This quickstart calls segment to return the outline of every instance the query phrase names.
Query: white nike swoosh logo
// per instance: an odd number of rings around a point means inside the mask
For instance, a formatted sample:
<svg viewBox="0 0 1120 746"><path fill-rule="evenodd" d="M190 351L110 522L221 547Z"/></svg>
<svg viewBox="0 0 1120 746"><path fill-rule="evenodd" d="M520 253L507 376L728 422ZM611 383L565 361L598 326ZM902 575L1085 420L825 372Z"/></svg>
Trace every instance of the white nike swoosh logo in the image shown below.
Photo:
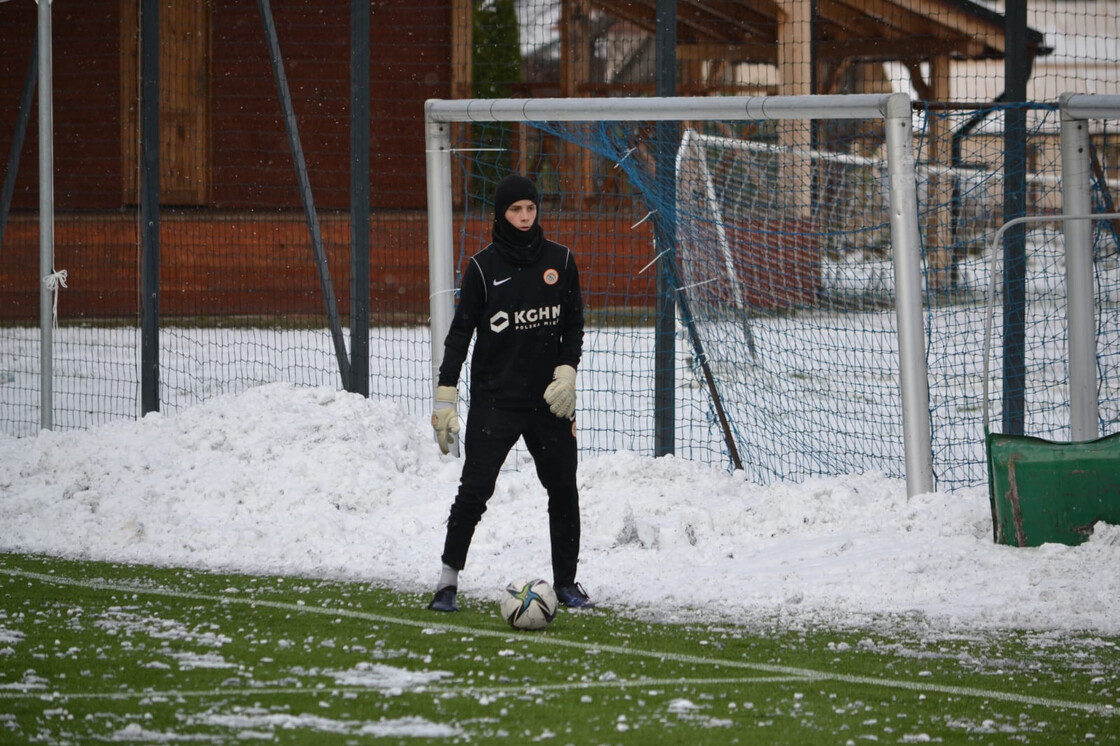
<svg viewBox="0 0 1120 746"><path fill-rule="evenodd" d="M496 279L492 281L493 286L499 286L507 282L511 279L513 279L511 277L507 277L507 278L500 280L496 280Z"/></svg>

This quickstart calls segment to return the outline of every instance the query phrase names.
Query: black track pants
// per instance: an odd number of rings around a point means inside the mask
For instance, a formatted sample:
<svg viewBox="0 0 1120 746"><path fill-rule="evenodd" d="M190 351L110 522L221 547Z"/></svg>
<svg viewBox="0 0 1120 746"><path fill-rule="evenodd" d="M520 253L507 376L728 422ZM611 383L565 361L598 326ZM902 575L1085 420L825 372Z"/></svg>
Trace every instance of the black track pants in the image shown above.
<svg viewBox="0 0 1120 746"><path fill-rule="evenodd" d="M547 492L553 581L558 587L575 583L580 541L579 503L576 476L578 453L573 421L558 418L546 409L515 411L472 406L468 414L465 438L465 461L458 492L450 511L442 560L444 564L459 570L463 569L475 529L495 488L497 477L506 457L519 438L523 437L534 462L539 479Z"/></svg>

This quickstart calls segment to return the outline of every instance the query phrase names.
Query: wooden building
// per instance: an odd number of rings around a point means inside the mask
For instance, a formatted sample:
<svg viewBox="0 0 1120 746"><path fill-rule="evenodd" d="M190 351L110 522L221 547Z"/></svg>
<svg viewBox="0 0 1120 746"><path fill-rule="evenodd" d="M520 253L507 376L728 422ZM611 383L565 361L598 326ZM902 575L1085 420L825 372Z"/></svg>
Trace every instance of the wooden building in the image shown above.
<svg viewBox="0 0 1120 746"><path fill-rule="evenodd" d="M260 12L251 0L160 3L160 180L165 229L166 313L197 315L223 308L214 287L269 280L266 308L282 313L314 313L318 288L298 231L300 201ZM888 60L905 63L922 98L944 99L951 61L961 59L1000 59L1006 53L1002 16L966 0L677 0L678 95L737 93L784 94L859 92L881 84L866 66ZM74 282L67 298L70 318L126 317L137 313L138 87L138 0L85 0L53 5L55 208L66 240L58 243L58 266L83 266L96 283ZM465 0L386 0L373 4L370 46L373 312L392 315L421 316L427 308L423 101L471 96L472 3ZM349 206L349 3L333 0L276 0L271 6L317 210L323 210L328 257L340 275L347 270L346 210ZM651 52L657 0L559 0L556 69L518 82L524 95L595 96L649 95L653 88L653 67L634 63ZM0 5L0 153L18 156L11 213L0 247L0 319L33 321L38 311L38 228L37 116L32 109L22 150L12 148L32 55L38 6L30 1ZM618 74L606 75L592 60L608 34L632 34L628 44L606 44ZM743 66L769 70L769 79L743 82ZM1027 54L1045 52L1040 34L1029 33ZM347 282L335 282L340 308L347 308Z"/></svg>

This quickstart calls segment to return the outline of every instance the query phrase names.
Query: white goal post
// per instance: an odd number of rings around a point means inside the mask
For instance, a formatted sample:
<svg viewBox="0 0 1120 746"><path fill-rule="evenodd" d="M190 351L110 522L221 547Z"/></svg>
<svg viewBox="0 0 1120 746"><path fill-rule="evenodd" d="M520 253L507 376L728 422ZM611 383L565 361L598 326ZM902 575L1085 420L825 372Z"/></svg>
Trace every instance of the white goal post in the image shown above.
<svg viewBox="0 0 1120 746"><path fill-rule="evenodd" d="M1093 280L1091 223L1085 219L1071 219L1064 222L1066 261L1068 350L1070 375L1071 436L1073 440L1091 440L1099 437L1099 399L1097 369L1096 291ZM1120 119L1120 95L1099 95L1067 93L1060 96L1063 212L1075 216L1086 216L1092 212L1091 187L1092 182L1091 147L1087 119ZM1097 219L1113 218L1115 215L1099 215Z"/></svg>
<svg viewBox="0 0 1120 746"><path fill-rule="evenodd" d="M928 386L922 308L921 250L919 232L911 101L905 93L852 95L700 97L427 100L425 107L426 157L431 315L430 321L433 385L443 355L442 345L454 313L454 264L451 124L457 122L483 123L713 120L726 121L845 119L883 119L889 179L890 229L895 278L900 380L906 481L908 496L934 490Z"/></svg>

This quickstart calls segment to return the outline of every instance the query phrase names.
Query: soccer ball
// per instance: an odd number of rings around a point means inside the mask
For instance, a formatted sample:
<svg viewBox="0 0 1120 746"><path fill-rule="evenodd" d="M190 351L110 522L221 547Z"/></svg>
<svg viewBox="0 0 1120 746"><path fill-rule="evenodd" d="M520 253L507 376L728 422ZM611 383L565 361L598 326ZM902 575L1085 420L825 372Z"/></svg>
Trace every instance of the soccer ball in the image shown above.
<svg viewBox="0 0 1120 746"><path fill-rule="evenodd" d="M557 598L550 584L541 578L528 580L518 580L508 584L502 594L500 605L502 617L515 629L530 630L544 629L555 617L558 604Z"/></svg>

